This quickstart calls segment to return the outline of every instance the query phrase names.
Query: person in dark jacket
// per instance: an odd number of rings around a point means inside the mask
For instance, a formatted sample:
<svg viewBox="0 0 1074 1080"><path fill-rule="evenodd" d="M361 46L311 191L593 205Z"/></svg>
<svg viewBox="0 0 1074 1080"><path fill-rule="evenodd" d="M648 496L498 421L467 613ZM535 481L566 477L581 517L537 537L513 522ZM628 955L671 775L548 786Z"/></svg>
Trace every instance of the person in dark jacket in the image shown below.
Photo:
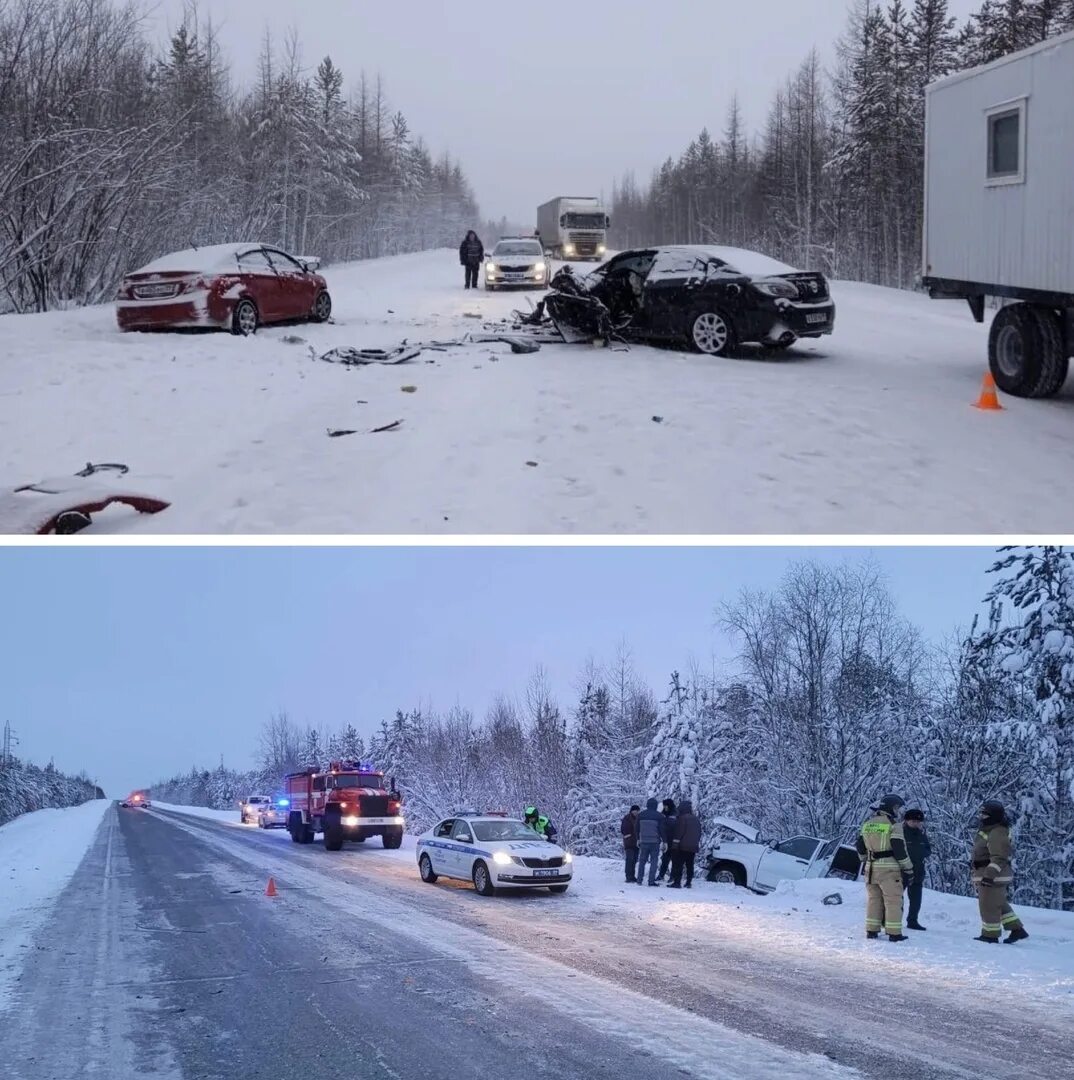
<svg viewBox="0 0 1074 1080"><path fill-rule="evenodd" d="M681 888L684 867L686 872L685 888L691 888L694 874L696 855L701 845L702 833L700 821L693 811L691 800L683 800L679 806L674 832L671 839L672 855L672 879L669 888Z"/></svg>
<svg viewBox="0 0 1074 1080"><path fill-rule="evenodd" d="M664 818L657 808L657 799L649 798L646 804L646 809L639 814L636 824L636 832L638 848L637 885L643 885L647 863L649 876L648 881L649 886L658 886L656 879L657 866L661 844L664 838Z"/></svg>
<svg viewBox="0 0 1074 1080"><path fill-rule="evenodd" d="M638 854L637 827L637 821L640 811L640 806L634 804L623 818L621 824L621 830L625 859L625 879L627 883L636 883L636 867Z"/></svg>
<svg viewBox="0 0 1074 1080"><path fill-rule="evenodd" d="M459 253L460 263L465 269L465 289L478 288L478 274L481 263L484 258L484 249L481 241L474 230L470 230L460 245Z"/></svg>
<svg viewBox="0 0 1074 1080"><path fill-rule="evenodd" d="M674 832L676 820L676 808L674 800L667 798L662 803L661 810L665 820L665 841L661 857L657 880L661 881L668 875L670 866L672 862L672 837Z"/></svg>
<svg viewBox="0 0 1074 1080"><path fill-rule="evenodd" d="M907 851L913 865L914 873L913 882L907 887L908 909L907 928L915 930L926 930L918 921L921 905L925 871L925 863L931 853L931 846L925 825L925 817L922 810L914 808L906 811L904 815L904 838Z"/></svg>

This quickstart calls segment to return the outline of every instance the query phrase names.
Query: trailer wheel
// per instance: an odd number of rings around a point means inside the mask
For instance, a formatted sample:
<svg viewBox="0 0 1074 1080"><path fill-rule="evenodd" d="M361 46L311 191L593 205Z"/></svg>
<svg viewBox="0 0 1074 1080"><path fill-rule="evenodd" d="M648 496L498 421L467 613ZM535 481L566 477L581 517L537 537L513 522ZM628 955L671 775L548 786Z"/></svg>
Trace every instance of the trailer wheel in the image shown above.
<svg viewBox="0 0 1074 1080"><path fill-rule="evenodd" d="M1014 396L1026 398L1035 396L1034 392L1042 380L1044 347L1041 329L1033 308L1023 302L1001 307L992 321L989 336L989 367L999 389Z"/></svg>
<svg viewBox="0 0 1074 1080"><path fill-rule="evenodd" d="M1054 309L1042 307L1032 307L1032 312L1036 320L1041 336L1041 376L1031 396L1037 398L1053 397L1058 393L1066 381L1069 369L1069 360L1066 353L1062 321L1058 312Z"/></svg>

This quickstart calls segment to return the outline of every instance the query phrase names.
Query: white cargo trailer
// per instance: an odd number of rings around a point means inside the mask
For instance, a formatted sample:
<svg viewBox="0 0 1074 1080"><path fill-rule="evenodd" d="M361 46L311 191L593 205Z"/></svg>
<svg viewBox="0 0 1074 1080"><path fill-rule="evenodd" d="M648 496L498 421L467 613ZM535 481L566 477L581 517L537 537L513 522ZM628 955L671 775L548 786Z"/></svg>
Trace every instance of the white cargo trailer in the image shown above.
<svg viewBox="0 0 1074 1080"><path fill-rule="evenodd" d="M1058 393L1067 376L1070 355L1074 354L1074 33L1067 33L980 67L933 82L926 90L925 187L923 282L933 298L967 299L977 322L983 322L987 296L1004 301L993 320L989 338L989 364L998 386L1007 393L1025 397L1047 397Z"/></svg>
<svg viewBox="0 0 1074 1080"><path fill-rule="evenodd" d="M537 230L545 249L558 259L602 259L606 250L606 234L610 226L610 219L601 200L595 197L569 197L559 196L537 207Z"/></svg>

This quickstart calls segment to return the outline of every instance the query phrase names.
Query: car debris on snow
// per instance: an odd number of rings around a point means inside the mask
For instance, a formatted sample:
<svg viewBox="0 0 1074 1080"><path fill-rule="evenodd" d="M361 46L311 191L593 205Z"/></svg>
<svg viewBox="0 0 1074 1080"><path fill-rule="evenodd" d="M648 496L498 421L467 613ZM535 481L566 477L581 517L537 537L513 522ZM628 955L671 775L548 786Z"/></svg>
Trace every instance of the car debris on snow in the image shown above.
<svg viewBox="0 0 1074 1080"><path fill-rule="evenodd" d="M391 431L399 429L403 425L403 420L399 419L375 428L371 429L367 432L371 434ZM339 437L356 434L360 433L358 429L328 429L327 432L328 437Z"/></svg>

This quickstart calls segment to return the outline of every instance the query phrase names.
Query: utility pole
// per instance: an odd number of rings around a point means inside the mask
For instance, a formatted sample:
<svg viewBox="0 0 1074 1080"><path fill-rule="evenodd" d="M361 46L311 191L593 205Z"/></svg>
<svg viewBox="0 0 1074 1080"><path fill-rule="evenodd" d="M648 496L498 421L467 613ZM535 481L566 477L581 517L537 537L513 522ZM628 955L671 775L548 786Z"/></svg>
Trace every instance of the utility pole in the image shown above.
<svg viewBox="0 0 1074 1080"><path fill-rule="evenodd" d="M2 751L0 754L0 766L6 767L11 761L13 756L12 747L18 744L19 740L11 726L10 720L5 720L3 732Z"/></svg>

